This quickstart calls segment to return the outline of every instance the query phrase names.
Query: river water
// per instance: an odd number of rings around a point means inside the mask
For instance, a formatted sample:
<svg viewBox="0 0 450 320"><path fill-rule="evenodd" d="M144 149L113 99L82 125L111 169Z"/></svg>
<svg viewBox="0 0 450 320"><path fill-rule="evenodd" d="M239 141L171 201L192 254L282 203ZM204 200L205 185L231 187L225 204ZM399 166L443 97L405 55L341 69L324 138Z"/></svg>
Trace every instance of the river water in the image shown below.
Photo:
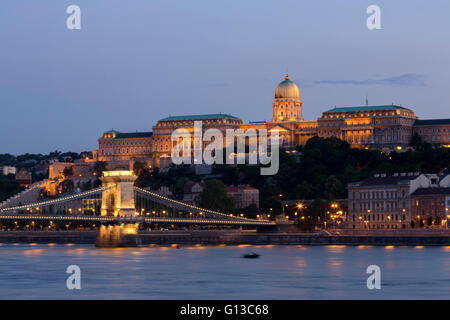
<svg viewBox="0 0 450 320"><path fill-rule="evenodd" d="M58 245L2 244L0 248L0 299L450 299L450 247L376 247L358 246L215 246L174 248L168 247L157 247L102 249L87 245ZM368 290L366 283L367 279L366 268L370 265L378 265L381 269L381 290ZM70 265L78 265L81 271L81 290L67 290L66 281L69 276L65 270ZM262 256L258 259L242 259L241 254L255 252Z"/></svg>

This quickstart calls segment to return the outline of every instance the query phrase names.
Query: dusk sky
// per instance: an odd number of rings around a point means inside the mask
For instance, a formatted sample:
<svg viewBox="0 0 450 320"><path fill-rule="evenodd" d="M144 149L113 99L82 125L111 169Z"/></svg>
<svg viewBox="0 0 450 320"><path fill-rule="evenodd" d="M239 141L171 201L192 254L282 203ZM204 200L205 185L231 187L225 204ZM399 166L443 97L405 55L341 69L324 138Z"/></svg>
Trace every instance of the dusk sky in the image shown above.
<svg viewBox="0 0 450 320"><path fill-rule="evenodd" d="M230 113L246 121L271 120L274 91L288 67L291 79L299 85L304 105L305 120L315 120L323 112L335 106L363 106L367 94L370 105L399 104L413 109L421 119L450 118L450 40L449 0L399 0L395 1L335 0L227 0L158 0L72 0L2 0L0 8L0 153L45 153L56 150L77 152L96 149L98 137L106 130L114 129L123 132L150 131L157 120L172 115L215 113ZM380 5L382 30L368 30L366 26L366 8L372 4ZM81 7L81 30L68 30L66 26L66 9L71 3Z"/></svg>

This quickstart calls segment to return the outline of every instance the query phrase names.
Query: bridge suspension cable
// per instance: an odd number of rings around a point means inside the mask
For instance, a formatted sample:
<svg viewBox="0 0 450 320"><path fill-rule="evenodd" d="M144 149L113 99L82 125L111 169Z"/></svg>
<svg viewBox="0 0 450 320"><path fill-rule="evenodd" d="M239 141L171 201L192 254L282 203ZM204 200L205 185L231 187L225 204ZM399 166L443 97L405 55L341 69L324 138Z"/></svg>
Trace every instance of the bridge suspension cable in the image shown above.
<svg viewBox="0 0 450 320"><path fill-rule="evenodd" d="M75 200L86 197L87 196L92 194L99 193L115 187L111 186L109 187L101 187L87 191L67 196L55 199L27 204L16 206L4 208L0 208L0 213L2 213L6 211L18 210L30 208L40 207L58 204L63 202Z"/></svg>
<svg viewBox="0 0 450 320"><path fill-rule="evenodd" d="M181 209L189 211L193 211L201 213L206 213L211 215L216 216L230 220L249 221L253 222L258 221L265 221L263 220L258 220L240 217L236 217L231 214L227 214L212 210L206 209L192 205L163 196L153 192L136 187L134 187L135 190L153 199L154 200L167 205L173 205Z"/></svg>

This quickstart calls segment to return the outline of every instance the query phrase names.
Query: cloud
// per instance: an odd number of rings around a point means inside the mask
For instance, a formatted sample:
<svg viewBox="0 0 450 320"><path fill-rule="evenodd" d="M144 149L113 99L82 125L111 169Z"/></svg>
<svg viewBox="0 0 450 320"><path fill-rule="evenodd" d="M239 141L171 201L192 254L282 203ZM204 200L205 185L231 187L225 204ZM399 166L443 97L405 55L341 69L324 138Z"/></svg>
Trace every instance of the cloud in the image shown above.
<svg viewBox="0 0 450 320"><path fill-rule="evenodd" d="M409 73L411 74L405 74L393 77L383 79L353 80L318 80L313 83L320 84L357 85L380 85L403 86L408 86L415 87L426 86L425 76L424 75Z"/></svg>

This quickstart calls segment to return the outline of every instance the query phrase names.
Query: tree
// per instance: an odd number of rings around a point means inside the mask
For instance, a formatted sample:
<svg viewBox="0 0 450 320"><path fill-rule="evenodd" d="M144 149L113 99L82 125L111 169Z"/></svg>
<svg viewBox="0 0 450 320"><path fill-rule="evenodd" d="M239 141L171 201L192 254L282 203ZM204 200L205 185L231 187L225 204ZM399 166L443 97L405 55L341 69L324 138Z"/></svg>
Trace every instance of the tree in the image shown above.
<svg viewBox="0 0 450 320"><path fill-rule="evenodd" d="M86 191L92 189L92 185L91 180L88 180L85 184L84 182L81 189L84 191Z"/></svg>
<svg viewBox="0 0 450 320"><path fill-rule="evenodd" d="M70 193L74 191L74 184L72 180L71 179L68 179L61 181L59 185L59 191L62 193Z"/></svg>
<svg viewBox="0 0 450 320"><path fill-rule="evenodd" d="M326 205L322 199L316 199L311 203L304 209L302 211L298 219L298 224L301 229L307 231L313 231L316 226L319 223L323 220L324 213L326 209Z"/></svg>
<svg viewBox="0 0 450 320"><path fill-rule="evenodd" d="M325 184L325 195L327 199L332 200L336 199L341 196L343 196L344 191L345 189L342 184L340 180L335 176L334 175L330 175L326 181Z"/></svg>
<svg viewBox="0 0 450 320"><path fill-rule="evenodd" d="M172 191L174 195L181 195L184 193L184 189L185 185L188 181L189 180L185 177L179 177L176 181L173 187L173 191Z"/></svg>
<svg viewBox="0 0 450 320"><path fill-rule="evenodd" d="M424 224L423 219L420 219L419 225L420 227L424 227Z"/></svg>
<svg viewBox="0 0 450 320"><path fill-rule="evenodd" d="M278 196L281 192L281 188L279 187L277 182L271 177L268 177L265 181L260 191L260 209L266 212L272 211L275 215L281 213L282 206L280 200L279 202Z"/></svg>
<svg viewBox="0 0 450 320"><path fill-rule="evenodd" d="M107 167L107 162L103 161L96 161L93 167L93 172L98 176L96 177L101 177L104 170L105 171Z"/></svg>
<svg viewBox="0 0 450 320"><path fill-rule="evenodd" d="M234 212L234 198L228 197L224 183L219 180L213 179L205 182L204 186L199 198L199 205L200 207L221 212Z"/></svg>
<svg viewBox="0 0 450 320"><path fill-rule="evenodd" d="M440 225L442 221L442 217L439 215L437 216L436 217L434 223L436 225Z"/></svg>
<svg viewBox="0 0 450 320"><path fill-rule="evenodd" d="M155 188L154 181L152 174L145 164L141 162L138 161L134 163L133 169L134 173L138 176L135 182L135 186L142 188L147 187L151 187Z"/></svg>
<svg viewBox="0 0 450 320"><path fill-rule="evenodd" d="M69 177L73 176L73 168L72 166L68 166L63 169L63 175L65 178L69 178Z"/></svg>
<svg viewBox="0 0 450 320"><path fill-rule="evenodd" d="M243 213L246 218L250 218L255 219L259 213L260 212L256 205L256 204L253 203L248 206L240 209L235 212L238 213Z"/></svg>
<svg viewBox="0 0 450 320"><path fill-rule="evenodd" d="M133 171L136 176L138 176L145 170L147 170L146 164L140 161L135 161L133 165Z"/></svg>
<svg viewBox="0 0 450 320"><path fill-rule="evenodd" d="M19 186L19 185L13 178L5 177L0 176L0 202L2 202L15 194L19 193L20 191L24 189L24 188Z"/></svg>

